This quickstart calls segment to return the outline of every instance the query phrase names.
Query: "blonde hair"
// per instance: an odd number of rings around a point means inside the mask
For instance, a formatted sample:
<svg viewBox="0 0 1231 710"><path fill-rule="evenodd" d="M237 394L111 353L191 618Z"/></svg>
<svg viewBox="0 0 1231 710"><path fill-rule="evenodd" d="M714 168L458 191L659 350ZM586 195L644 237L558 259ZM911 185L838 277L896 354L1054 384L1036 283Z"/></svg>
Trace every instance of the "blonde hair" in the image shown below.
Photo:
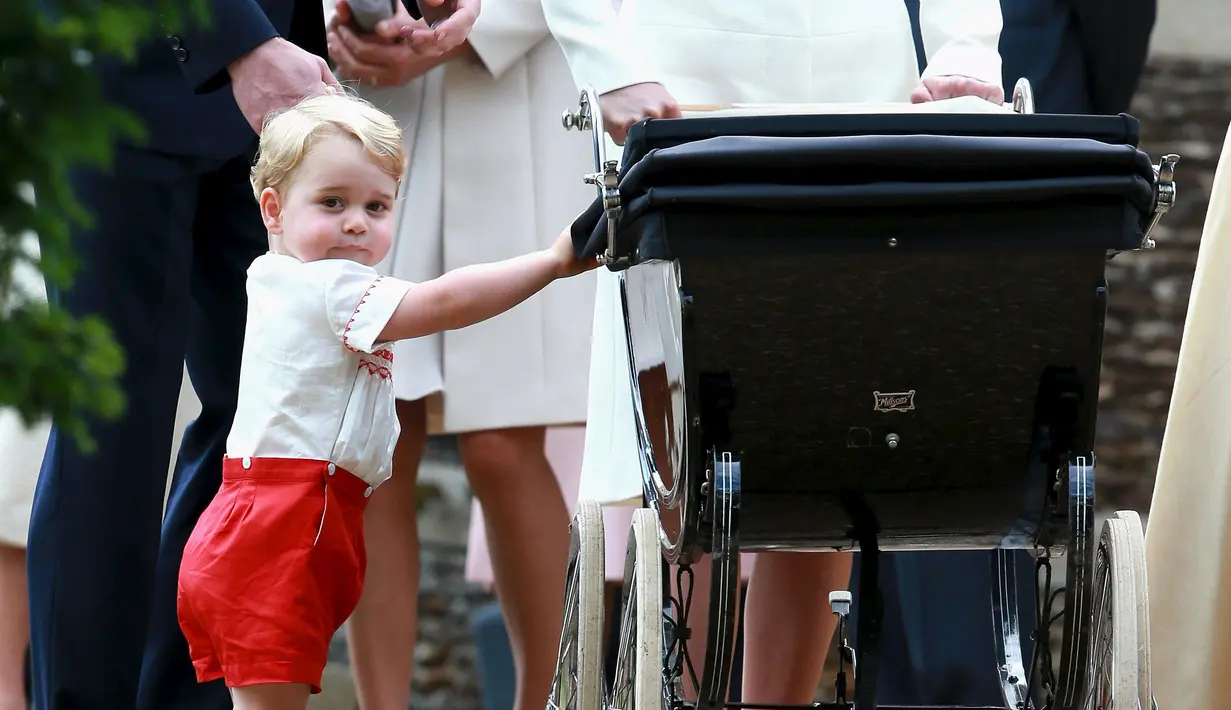
<svg viewBox="0 0 1231 710"><path fill-rule="evenodd" d="M265 187L283 190L291 181L294 173L310 150L321 138L331 135L349 136L358 140L374 163L399 182L407 166L407 158L400 129L391 116L359 97L336 90L328 93L310 96L291 107L271 114L264 120L257 157L251 173L251 183L258 200Z"/></svg>

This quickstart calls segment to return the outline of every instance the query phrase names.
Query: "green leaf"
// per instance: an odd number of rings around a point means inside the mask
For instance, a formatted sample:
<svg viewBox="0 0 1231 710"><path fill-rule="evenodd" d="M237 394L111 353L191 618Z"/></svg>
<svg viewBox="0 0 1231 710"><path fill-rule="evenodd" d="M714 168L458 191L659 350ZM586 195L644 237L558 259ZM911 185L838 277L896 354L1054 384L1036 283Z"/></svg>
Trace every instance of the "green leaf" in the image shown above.
<svg viewBox="0 0 1231 710"><path fill-rule="evenodd" d="M0 0L0 406L13 408L28 425L49 417L83 449L93 448L88 422L120 416L125 406L120 381L126 361L107 324L96 318L78 319L13 287L12 272L17 265L38 268L54 289L69 286L78 264L71 247L70 231L90 225L91 217L73 195L68 177L77 166L109 166L117 139L143 141L147 133L135 116L104 101L92 58L107 55L133 59L145 38L159 38L168 29L208 18L205 0L55 0L56 14L45 13L44 0ZM37 233L41 254L36 260L25 252L22 237ZM33 205L21 195L31 186L38 201Z"/></svg>

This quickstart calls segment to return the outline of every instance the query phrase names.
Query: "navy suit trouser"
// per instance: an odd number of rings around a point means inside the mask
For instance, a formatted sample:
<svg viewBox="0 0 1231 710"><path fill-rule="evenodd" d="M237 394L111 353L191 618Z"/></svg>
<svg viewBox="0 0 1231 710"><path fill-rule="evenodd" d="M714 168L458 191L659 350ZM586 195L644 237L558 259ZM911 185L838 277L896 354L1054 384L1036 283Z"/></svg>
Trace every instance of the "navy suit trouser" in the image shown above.
<svg viewBox="0 0 1231 710"><path fill-rule="evenodd" d="M81 266L70 289L50 291L48 296L76 317L97 316L107 323L126 354L126 369L121 381L127 400L124 414L114 421L89 421L96 449L86 453L58 429L52 431L35 497L28 546L33 695L36 710L221 710L232 706L222 682L198 685L176 615L178 567L188 535L220 485L222 456L236 405L246 307L245 278L250 261L268 249L266 235L247 179L252 151L228 161L205 161L121 148L110 170L82 170L71 178L76 197L93 219L71 236ZM168 467L184 363L203 410L184 435L164 511Z"/></svg>

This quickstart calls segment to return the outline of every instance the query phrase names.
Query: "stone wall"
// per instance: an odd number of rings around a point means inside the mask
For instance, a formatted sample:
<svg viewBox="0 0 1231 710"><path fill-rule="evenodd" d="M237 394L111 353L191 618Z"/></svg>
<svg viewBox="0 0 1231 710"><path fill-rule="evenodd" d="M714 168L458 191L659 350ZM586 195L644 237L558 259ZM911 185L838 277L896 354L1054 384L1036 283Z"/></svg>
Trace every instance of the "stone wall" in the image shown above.
<svg viewBox="0 0 1231 710"><path fill-rule="evenodd" d="M1097 497L1101 508L1127 508L1148 512L1200 237L1216 165L1231 116L1231 63L1157 59L1150 61L1131 112L1142 121L1142 148L1156 161L1163 153L1178 153L1182 159L1177 169L1178 205L1164 217L1156 232L1156 250L1121 254L1109 264L1110 303L1105 342L1097 448L1099 459Z"/></svg>
<svg viewBox="0 0 1231 710"><path fill-rule="evenodd" d="M1206 60L1231 61L1231 43L1226 42L1226 29L1231 23L1231 5L1224 0L1157 0L1157 19L1151 38L1150 49L1152 57L1177 57Z"/></svg>

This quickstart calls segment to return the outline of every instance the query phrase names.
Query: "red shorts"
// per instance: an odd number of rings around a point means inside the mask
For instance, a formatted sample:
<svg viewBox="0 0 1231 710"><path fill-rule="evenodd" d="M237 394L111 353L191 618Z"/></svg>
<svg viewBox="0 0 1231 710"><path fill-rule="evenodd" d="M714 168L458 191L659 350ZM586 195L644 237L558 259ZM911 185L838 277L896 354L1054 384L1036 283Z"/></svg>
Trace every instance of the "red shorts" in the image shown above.
<svg viewBox="0 0 1231 710"><path fill-rule="evenodd" d="M353 611L361 594L366 563L362 515L371 488L359 478L325 461L269 458L227 459L223 463L223 481L219 492L201 516L185 548L178 581L178 618L200 683L223 677L230 688L265 683L306 683L318 694L332 636Z"/></svg>

